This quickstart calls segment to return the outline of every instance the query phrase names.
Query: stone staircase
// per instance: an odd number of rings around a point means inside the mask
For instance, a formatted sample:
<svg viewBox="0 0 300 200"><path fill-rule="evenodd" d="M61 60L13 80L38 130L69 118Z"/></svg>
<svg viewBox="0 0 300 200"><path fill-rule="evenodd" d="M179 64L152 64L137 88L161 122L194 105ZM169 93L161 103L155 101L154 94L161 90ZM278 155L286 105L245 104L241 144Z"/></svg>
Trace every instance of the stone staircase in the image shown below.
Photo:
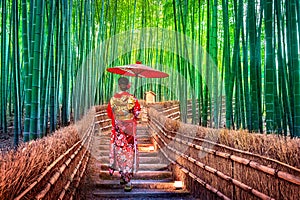
<svg viewBox="0 0 300 200"><path fill-rule="evenodd" d="M92 155L95 155L93 160L90 165L88 173L88 179L84 182L88 182L85 192L86 194L85 199L193 199L185 189L175 189L172 174L168 168L168 162L164 158L159 151L155 150L148 131L146 124L139 124L137 128L137 137L139 153L139 167L138 172L135 173L132 180L133 188L131 192L124 192L123 188L120 184L120 176L118 172L115 172L113 176L110 176L108 172L109 154L109 133L96 133L94 143Z"/></svg>

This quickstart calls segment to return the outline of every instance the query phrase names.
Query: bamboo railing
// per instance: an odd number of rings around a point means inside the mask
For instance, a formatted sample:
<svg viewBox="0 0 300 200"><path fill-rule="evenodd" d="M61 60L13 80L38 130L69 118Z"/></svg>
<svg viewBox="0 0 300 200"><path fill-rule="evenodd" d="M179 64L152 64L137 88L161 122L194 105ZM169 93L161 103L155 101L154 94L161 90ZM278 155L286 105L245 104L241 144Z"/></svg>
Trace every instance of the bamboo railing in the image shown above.
<svg viewBox="0 0 300 200"><path fill-rule="evenodd" d="M153 108L148 111L149 127L156 142L158 147L169 160L172 164L172 169L176 178L184 180L187 188L197 197L209 199L299 199L300 185L300 169L274 159L230 147L207 138L198 138L195 132L200 131L208 133L217 131L219 130L208 129L192 125L188 128L183 124L170 119L165 116Z"/></svg>
<svg viewBox="0 0 300 200"><path fill-rule="evenodd" d="M106 131L110 130L112 126L111 123L111 119L107 116L107 112L106 111L107 105L100 105L102 106L97 106L95 107L96 111L95 118L95 125L97 126L98 130L102 131Z"/></svg>
<svg viewBox="0 0 300 200"><path fill-rule="evenodd" d="M91 124L88 129L83 136L82 139L77 142L63 154L57 158L54 162L49 165L43 173L20 194L14 198L15 200L28 199L72 199L76 196L76 191L82 179L88 163L90 156L90 152L92 137L94 130L94 124Z"/></svg>
<svg viewBox="0 0 300 200"><path fill-rule="evenodd" d="M176 120L180 119L180 109L179 102L177 101L166 101L168 102L159 103L161 102L156 103L148 104L148 110L149 108L153 108L155 109L165 116L172 119Z"/></svg>

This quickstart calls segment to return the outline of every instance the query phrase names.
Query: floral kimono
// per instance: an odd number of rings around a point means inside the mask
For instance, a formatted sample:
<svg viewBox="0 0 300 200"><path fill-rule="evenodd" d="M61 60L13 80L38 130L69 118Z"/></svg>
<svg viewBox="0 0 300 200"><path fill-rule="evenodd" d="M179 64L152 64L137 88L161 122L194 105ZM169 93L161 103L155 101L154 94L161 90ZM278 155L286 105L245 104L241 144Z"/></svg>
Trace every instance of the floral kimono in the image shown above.
<svg viewBox="0 0 300 200"><path fill-rule="evenodd" d="M110 100L107 109L108 116L112 119L112 126L110 144L110 156L109 154L110 162L110 174L112 175L115 170L119 171L121 175L121 178L127 182L129 182L137 168L137 148L136 133L137 117L140 111L140 106L137 99L134 96L127 92L121 92L115 94Z"/></svg>

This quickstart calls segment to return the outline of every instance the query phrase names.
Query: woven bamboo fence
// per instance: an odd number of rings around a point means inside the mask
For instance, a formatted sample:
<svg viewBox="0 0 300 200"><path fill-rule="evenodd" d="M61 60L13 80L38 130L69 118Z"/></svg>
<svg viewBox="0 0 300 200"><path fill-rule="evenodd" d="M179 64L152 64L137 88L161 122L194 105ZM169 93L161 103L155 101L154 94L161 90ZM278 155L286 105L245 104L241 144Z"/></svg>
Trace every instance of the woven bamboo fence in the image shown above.
<svg viewBox="0 0 300 200"><path fill-rule="evenodd" d="M77 123L65 128L59 130L50 136L24 144L15 151L11 151L5 154L0 155L0 199L6 199L4 200L15 199L72 199L76 198L77 189L84 175L90 156L90 150L92 137L94 126L94 108L82 120Z"/></svg>
<svg viewBox="0 0 300 200"><path fill-rule="evenodd" d="M193 125L184 124L176 120L170 119L153 108L148 110L149 127L156 142L158 147L172 163L172 169L176 179L180 179L184 181L185 186L197 197L204 199L276 199L296 200L300 198L300 139L294 139L284 138L274 135L251 134L244 131L235 131L211 129Z"/></svg>

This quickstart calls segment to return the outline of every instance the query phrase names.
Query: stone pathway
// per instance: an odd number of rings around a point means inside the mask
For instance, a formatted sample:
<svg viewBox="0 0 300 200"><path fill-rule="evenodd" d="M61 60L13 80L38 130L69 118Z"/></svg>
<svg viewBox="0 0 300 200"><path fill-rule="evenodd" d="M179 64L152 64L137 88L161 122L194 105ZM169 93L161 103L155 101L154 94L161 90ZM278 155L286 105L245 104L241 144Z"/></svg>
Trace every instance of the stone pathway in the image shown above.
<svg viewBox="0 0 300 200"><path fill-rule="evenodd" d="M132 180L133 188L131 192L124 192L123 188L120 184L120 177L118 172L115 172L113 176L110 176L108 172L109 138L109 132L95 132L93 148L91 154L92 155L87 172L83 187L81 187L82 199L129 199L193 199L187 191L183 189L177 190L174 187L174 181L171 173L168 168L168 164L158 151L154 150L152 142L146 124L139 124L137 128L137 134L139 153L139 157L140 163L138 172L134 174L134 176Z"/></svg>

